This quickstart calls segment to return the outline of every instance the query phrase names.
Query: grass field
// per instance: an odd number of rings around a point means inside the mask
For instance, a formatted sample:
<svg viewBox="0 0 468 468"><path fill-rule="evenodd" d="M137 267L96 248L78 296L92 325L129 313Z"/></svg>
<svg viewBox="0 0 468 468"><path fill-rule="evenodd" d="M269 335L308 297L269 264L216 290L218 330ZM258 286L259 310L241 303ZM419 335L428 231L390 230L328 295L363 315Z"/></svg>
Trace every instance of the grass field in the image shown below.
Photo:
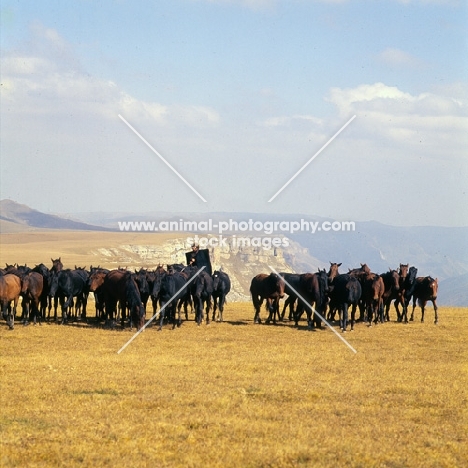
<svg viewBox="0 0 468 468"><path fill-rule="evenodd" d="M440 308L440 325L434 326L432 309L428 309L426 323L389 323L370 328L360 324L344 337L359 351L355 355L330 330L310 331L287 324L254 326L251 304L227 304L225 323L197 326L190 320L177 330L148 328L119 355L117 351L133 336L130 330L108 330L90 326L49 324L9 329L0 321L1 404L1 467L72 466L161 467L462 467L468 464L467 371L468 309Z"/></svg>

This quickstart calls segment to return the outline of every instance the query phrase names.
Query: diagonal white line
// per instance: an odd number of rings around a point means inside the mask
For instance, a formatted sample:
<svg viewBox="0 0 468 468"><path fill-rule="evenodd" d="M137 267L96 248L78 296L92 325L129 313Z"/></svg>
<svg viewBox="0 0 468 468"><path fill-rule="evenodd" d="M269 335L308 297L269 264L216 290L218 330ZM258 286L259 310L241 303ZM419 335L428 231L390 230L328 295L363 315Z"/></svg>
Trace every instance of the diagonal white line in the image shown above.
<svg viewBox="0 0 468 468"><path fill-rule="evenodd" d="M273 201L300 173L328 146L356 117L355 114L346 124L342 126L340 130L333 135L320 149L320 150L315 153L294 175L272 196L268 201L269 202Z"/></svg>
<svg viewBox="0 0 468 468"><path fill-rule="evenodd" d="M292 285L287 282L283 277L281 277L291 290L295 293L298 298L302 300L304 304L310 308L312 312L320 318L348 347L355 353L357 353L356 349L352 347L352 345L341 336L327 321L327 320L318 313L292 286ZM272 267L270 265L269 267L273 272L279 276L281 275Z"/></svg>
<svg viewBox="0 0 468 468"><path fill-rule="evenodd" d="M161 313L183 289L187 287L206 267L202 266L199 271L186 282L170 299L158 312L151 317L145 325L132 336L130 340L128 340L126 344L121 347L121 349L116 353L119 354L143 331L154 319L158 317Z"/></svg>
<svg viewBox="0 0 468 468"><path fill-rule="evenodd" d="M118 117L138 136L157 156L177 175L196 195L204 202L208 202L187 180L167 161L148 141L128 122L125 118L118 114Z"/></svg>

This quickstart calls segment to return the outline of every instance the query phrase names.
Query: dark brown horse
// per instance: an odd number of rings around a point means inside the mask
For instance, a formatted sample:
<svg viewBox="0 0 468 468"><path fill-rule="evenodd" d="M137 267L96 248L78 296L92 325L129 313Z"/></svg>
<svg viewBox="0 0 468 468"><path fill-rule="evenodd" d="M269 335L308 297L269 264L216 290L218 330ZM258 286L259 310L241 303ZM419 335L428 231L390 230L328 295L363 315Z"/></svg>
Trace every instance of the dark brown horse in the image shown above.
<svg viewBox="0 0 468 468"><path fill-rule="evenodd" d="M53 305L54 308L54 320L57 321L57 313L59 298L58 294L53 296L49 296L48 315L47 319L50 320L50 314ZM51 276L58 273L63 270L63 265L61 261L61 257L55 260L51 258L52 264L50 271ZM49 287L50 289L50 282Z"/></svg>
<svg viewBox="0 0 468 468"><path fill-rule="evenodd" d="M435 318L434 323L437 324L438 322L438 310L436 302L438 291L438 278L435 279L429 276L425 277L420 277L416 278L416 282L413 294L413 307L411 316L410 321L414 321L414 312L416 305L417 300L421 308L421 322L424 322L424 315L425 307L428 301L432 302L434 308Z"/></svg>
<svg viewBox="0 0 468 468"><path fill-rule="evenodd" d="M279 317L279 299L283 297L285 292L285 284L282 278L274 273L268 274L259 274L254 277L251 282L250 291L255 312L254 319L254 323L261 323L260 314L260 309L265 299L266 303L266 307L269 313L266 323L270 322L273 317L273 323L276 323L276 313Z"/></svg>
<svg viewBox="0 0 468 468"><path fill-rule="evenodd" d="M392 301L398 298L400 286L400 280L398 272L395 270L389 269L389 271L380 275L384 282L385 287L385 291L383 297L383 301L385 309L385 314L384 316L386 321L389 321L389 312Z"/></svg>
<svg viewBox="0 0 468 468"><path fill-rule="evenodd" d="M381 276L374 273L369 273L364 277L362 295L364 299L367 315L368 325L371 326L373 319L376 325L379 320L382 324L384 322L383 303L383 297L385 290L385 285Z"/></svg>
<svg viewBox="0 0 468 468"><path fill-rule="evenodd" d="M307 273L300 275L300 279L297 292L299 294L298 299L298 304L295 316L295 323L297 327L304 308L306 309L308 328L311 329L317 326L317 327L321 328L322 324L320 317L314 312L316 311L323 317L326 311L328 296L328 275L325 270L319 271L316 273Z"/></svg>
<svg viewBox="0 0 468 468"><path fill-rule="evenodd" d="M41 299L44 287L44 278L39 272L31 272L23 277L21 293L23 297L23 301L27 301L27 304L31 306L29 311L27 306L23 313L23 323L27 324L29 319L30 321L32 316L35 324L36 324L38 319L42 319L40 308Z"/></svg>
<svg viewBox="0 0 468 468"><path fill-rule="evenodd" d="M21 291L21 279L17 275L11 274L7 274L0 276L0 306L3 318L5 319L10 329L14 329L14 319L16 314L16 310ZM10 302L13 301L13 309L10 308Z"/></svg>
<svg viewBox="0 0 468 468"><path fill-rule="evenodd" d="M141 297L136 283L130 272L125 270L120 269L110 271L105 277L102 285L102 289L105 302L106 314L108 323L112 328L114 325L114 318L117 310L117 303L119 303L122 309L121 323L122 329L125 325L127 306L130 312L130 325L136 324L137 329L143 328L145 319L144 312L144 308L141 301Z"/></svg>

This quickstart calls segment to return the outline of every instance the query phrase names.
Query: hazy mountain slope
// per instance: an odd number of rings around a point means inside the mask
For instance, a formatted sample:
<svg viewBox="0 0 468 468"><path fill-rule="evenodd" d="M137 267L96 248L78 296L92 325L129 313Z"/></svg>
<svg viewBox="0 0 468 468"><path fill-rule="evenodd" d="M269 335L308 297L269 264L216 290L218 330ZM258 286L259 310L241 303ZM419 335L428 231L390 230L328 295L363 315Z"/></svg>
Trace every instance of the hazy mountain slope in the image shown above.
<svg viewBox="0 0 468 468"><path fill-rule="evenodd" d="M0 220L6 221L21 226L26 226L39 228L77 230L110 230L107 228L86 224L86 223L63 218L55 215L46 214L26 206L13 201L5 199L0 201ZM11 233L12 226L7 224L3 226Z"/></svg>

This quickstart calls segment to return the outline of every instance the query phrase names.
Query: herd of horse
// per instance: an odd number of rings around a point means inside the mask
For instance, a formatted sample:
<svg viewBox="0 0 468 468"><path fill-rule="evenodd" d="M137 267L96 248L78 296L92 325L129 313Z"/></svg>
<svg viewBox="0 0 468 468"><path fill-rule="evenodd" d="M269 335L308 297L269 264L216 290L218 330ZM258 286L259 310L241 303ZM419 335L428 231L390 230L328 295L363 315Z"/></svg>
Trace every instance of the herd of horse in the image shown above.
<svg viewBox="0 0 468 468"><path fill-rule="evenodd" d="M20 297L22 309L21 319L24 324L46 320L58 320L58 309L60 304L62 325L72 319L87 321L87 301L90 293L94 294L96 319L112 329L120 318L122 328L128 323L139 330L145 326L147 305L150 300L154 319L159 318L159 331L166 322L174 328L182 324L182 307L187 321L189 306L195 314L195 322L199 325L205 321L215 320L222 321L226 298L231 288L230 277L223 271L216 271L211 275L205 270L192 265L175 264L164 267L160 264L155 270L143 269L131 271L124 268L110 270L98 267L65 269L59 257L48 267L42 263L32 268L16 265L6 265L6 269L0 269L0 309L8 326L13 329ZM418 277L416 267L400 264L399 269L380 274L373 273L365 263L345 274L339 274L340 264L330 262L330 269L305 274L283 273L258 274L251 280L250 291L255 312L254 323L261 323L260 312L264 301L268 314L267 323L285 319L285 310L289 310L288 318L298 326L302 316L306 312L308 328L321 327L324 320L334 321L338 311L340 329L345 332L349 323L353 330L358 308L360 313L358 319L369 324L389 321L390 305L394 302L398 322L408 322L408 308L412 298L413 308L409 321L413 320L417 300L422 310L421 321L424 321L424 310L428 301L432 301L435 313L435 324L438 320L436 300L438 283L433 277ZM280 299L286 296L281 314ZM351 320L347 313L351 306Z"/></svg>
<svg viewBox="0 0 468 468"><path fill-rule="evenodd" d="M425 307L428 301L432 302L435 314L435 324L438 324L437 303L438 280L431 277L417 277L417 268L408 264L401 264L397 270L390 270L382 274L373 273L365 263L358 268L351 269L345 274L339 274L340 264L330 262L329 271L319 269L317 273L307 273L303 274L283 273L259 274L252 279L250 290L255 310L254 322L260 323L260 310L264 300L269 314L266 322L284 320L286 309L289 308L289 320L294 320L297 327L302 314L306 311L308 328L320 327L325 320L334 321L338 311L340 330L346 332L349 323L353 331L356 318L356 310L360 313L358 320L365 322L370 326L390 320L390 307L393 301L397 314L397 322L408 322L408 308L412 298L413 306L409 321L413 321L417 301L422 309L421 321L424 321ZM280 311L280 299L287 294L281 314ZM351 306L351 320L347 312Z"/></svg>
<svg viewBox="0 0 468 468"><path fill-rule="evenodd" d="M212 320L223 320L224 307L231 285L229 276L224 271L215 271L211 276L205 271L194 266L185 266L181 264L169 265L167 270L160 265L154 270L141 269L133 272L124 268L110 270L99 267L64 269L60 258L52 261L51 269L42 263L31 269L27 266L7 265L5 269L0 269L0 308L8 326L13 329L18 304L21 296L22 313L21 319L24 324L46 320L51 320L51 314L53 309L53 320L57 322L59 304L61 309L61 324L67 323L70 319L87 321L87 303L90 292L94 294L97 319L113 328L119 317L123 328L127 322L139 329L145 325L147 303L151 299L154 315L159 307L159 329L166 322L172 323L173 327L181 325L181 310L183 306L187 320L189 305L195 313L195 319L198 324L203 323L205 312L207 322L213 304Z"/></svg>

